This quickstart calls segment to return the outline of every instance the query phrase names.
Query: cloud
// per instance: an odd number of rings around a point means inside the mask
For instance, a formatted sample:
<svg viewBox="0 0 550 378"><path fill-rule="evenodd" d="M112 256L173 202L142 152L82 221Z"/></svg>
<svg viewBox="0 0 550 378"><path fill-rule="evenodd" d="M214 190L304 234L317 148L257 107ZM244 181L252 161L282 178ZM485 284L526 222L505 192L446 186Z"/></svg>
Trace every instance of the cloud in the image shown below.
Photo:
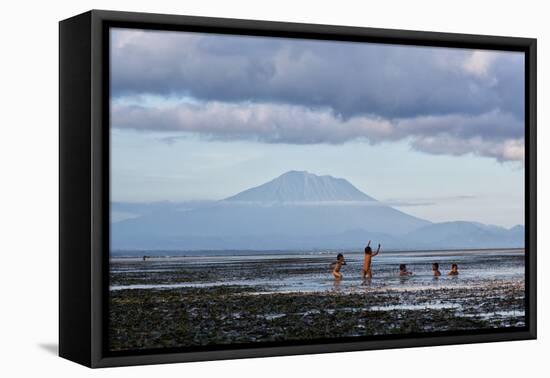
<svg viewBox="0 0 550 378"><path fill-rule="evenodd" d="M497 54L491 52L485 51L474 51L464 60L463 65L465 71L477 76L484 77L488 75L491 64L497 59Z"/></svg>
<svg viewBox="0 0 550 378"><path fill-rule="evenodd" d="M494 109L503 109L514 114L518 119L523 119L523 57L520 53L343 42L154 31L144 32L115 28L112 45L112 93L115 98L134 95L151 94L161 96L188 96L202 101L237 102L268 102L330 108L343 117L369 114L387 118L399 118L452 113L479 114Z"/></svg>
<svg viewBox="0 0 550 378"><path fill-rule="evenodd" d="M450 196L432 196L428 198L412 198L390 199L383 200L379 202L388 206L395 207L416 207L435 206L448 203L453 203L471 200L479 199L481 197L478 195L452 195Z"/></svg>
<svg viewBox="0 0 550 378"><path fill-rule="evenodd" d="M410 145L415 149L427 153L439 155L451 155L458 156L473 153L477 155L494 158L499 162L512 161L524 162L525 155L524 148L524 138L511 139L507 139L500 141L485 140L479 137L475 137L468 139L462 139L447 135L439 135L415 139Z"/></svg>
<svg viewBox="0 0 550 378"><path fill-rule="evenodd" d="M285 202L275 201L271 202L259 201L236 201L232 200L230 201L222 200L217 202L217 203L228 207L237 206L285 207L315 207L322 206L341 207L345 206L362 207L406 207L429 206L437 205L432 201L418 202L388 201L291 201Z"/></svg>
<svg viewBox="0 0 550 378"><path fill-rule="evenodd" d="M112 110L112 125L117 128L152 129L159 131L177 131L192 132L215 139L247 139L270 143L311 144L325 143L338 144L355 139L364 138L375 140L391 137L392 126L389 121L376 118L360 117L345 119L336 115L329 109L314 110L301 106L281 104L256 104L252 103L232 104L217 102L211 102L204 104L192 104L184 103L176 107L162 108L149 108L134 106L114 106Z"/></svg>
<svg viewBox="0 0 550 378"><path fill-rule="evenodd" d="M112 106L111 117L113 127L148 131L190 133L217 140L250 140L267 143L310 144L339 144L358 140L374 144L405 140L416 150L431 154L458 155L472 154L493 158L499 161L524 161L524 62L522 53L423 47L191 33L116 29L112 34L111 75ZM172 135L164 139L171 143L179 137Z"/></svg>
<svg viewBox="0 0 550 378"><path fill-rule="evenodd" d="M214 102L196 104L183 102L176 106L158 107L149 107L130 105L112 105L111 120L113 127L141 130L174 131L197 134L209 139L222 140L249 140L268 143L307 144L341 144L346 142L360 140L374 144L408 139L414 149L433 154L462 155L472 153L482 156L493 157L500 161L523 160L523 125L510 114L495 110L475 116L451 115L429 116L389 120L374 116L357 116L345 118L336 114L329 108L313 109L298 105L245 103L237 104ZM172 135L167 142L174 142Z"/></svg>

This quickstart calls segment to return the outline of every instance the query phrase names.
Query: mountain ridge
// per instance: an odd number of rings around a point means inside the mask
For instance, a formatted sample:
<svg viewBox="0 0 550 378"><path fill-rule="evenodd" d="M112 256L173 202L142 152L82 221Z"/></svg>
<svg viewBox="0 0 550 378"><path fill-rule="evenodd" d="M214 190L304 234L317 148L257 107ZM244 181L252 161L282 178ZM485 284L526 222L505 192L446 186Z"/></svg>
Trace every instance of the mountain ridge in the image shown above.
<svg viewBox="0 0 550 378"><path fill-rule="evenodd" d="M508 229L497 226L465 221L435 223L410 215L376 200L358 189L347 180L326 175L320 176L304 171L289 171L263 184L245 190L219 201L197 202L192 206L185 206L163 202L155 205L141 206L146 212L111 223L111 247L115 249L186 250L216 250L239 249L266 250L306 250L318 248L358 248L367 240L372 239L382 243L387 248L409 249L428 248L478 248L523 247L525 230L521 224ZM132 208L117 206L127 212Z"/></svg>
<svg viewBox="0 0 550 378"><path fill-rule="evenodd" d="M240 192L225 199L225 201L275 202L312 202L345 201L376 201L375 199L367 195L358 189L348 181L342 178L338 178L328 175L319 176L305 171L293 171L288 171L277 177L263 184Z"/></svg>

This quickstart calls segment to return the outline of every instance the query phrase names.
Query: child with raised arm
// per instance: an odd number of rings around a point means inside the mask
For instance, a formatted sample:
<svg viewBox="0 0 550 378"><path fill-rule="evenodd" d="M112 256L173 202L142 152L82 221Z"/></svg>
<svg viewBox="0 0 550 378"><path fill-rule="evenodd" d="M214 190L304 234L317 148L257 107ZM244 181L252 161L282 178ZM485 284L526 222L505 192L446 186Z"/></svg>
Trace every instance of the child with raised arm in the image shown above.
<svg viewBox="0 0 550 378"><path fill-rule="evenodd" d="M370 280L372 277L371 265L372 257L377 256L380 252L381 245L379 243L378 246L377 251L373 254L372 249L370 246L371 241L370 240L364 250L365 254L364 261L362 272L362 279L364 283L366 278Z"/></svg>
<svg viewBox="0 0 550 378"><path fill-rule="evenodd" d="M458 269L458 267L456 263L453 263L451 266L451 270L449 271L448 276L457 276L459 274Z"/></svg>
<svg viewBox="0 0 550 378"><path fill-rule="evenodd" d="M342 280L343 276L341 272L340 272L342 265L346 265L346 263L344 257L342 253L337 254L337 260L333 262L330 266L332 270L332 273L336 281Z"/></svg>
<svg viewBox="0 0 550 378"><path fill-rule="evenodd" d="M407 270L406 264L400 264L399 269L399 276L409 276L413 274L413 273Z"/></svg>

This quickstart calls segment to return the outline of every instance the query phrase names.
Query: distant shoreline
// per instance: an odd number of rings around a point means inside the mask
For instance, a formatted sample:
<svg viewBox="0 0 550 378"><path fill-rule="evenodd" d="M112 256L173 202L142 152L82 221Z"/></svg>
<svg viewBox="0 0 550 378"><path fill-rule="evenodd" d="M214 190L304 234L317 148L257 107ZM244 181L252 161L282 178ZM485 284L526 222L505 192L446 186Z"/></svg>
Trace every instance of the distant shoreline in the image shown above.
<svg viewBox="0 0 550 378"><path fill-rule="evenodd" d="M362 250L338 249L294 250L244 250L239 250L115 250L110 252L110 258L131 258L147 256L157 258L186 257L198 257L205 256L214 257L237 256L272 255L282 254L293 255L329 255L340 252L349 254L362 253ZM384 253L394 254L405 253L429 253L440 252L445 253L460 252L464 253L473 252L482 252L501 251L505 252L518 251L523 251L525 254L525 247L510 248L505 248L445 249L424 249L402 250L383 250Z"/></svg>

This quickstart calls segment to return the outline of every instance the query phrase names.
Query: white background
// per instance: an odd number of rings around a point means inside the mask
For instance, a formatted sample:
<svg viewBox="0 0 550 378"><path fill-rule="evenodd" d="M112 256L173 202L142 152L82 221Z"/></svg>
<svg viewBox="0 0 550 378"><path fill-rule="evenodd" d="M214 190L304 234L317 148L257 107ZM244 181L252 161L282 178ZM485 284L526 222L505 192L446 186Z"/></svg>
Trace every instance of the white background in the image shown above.
<svg viewBox="0 0 550 378"><path fill-rule="evenodd" d="M542 1L401 0L367 1L231 0L127 1L81 0L63 2L15 1L3 3L0 39L1 58L0 155L1 180L0 185L0 294L0 374L4 377L40 376L173 377L178 376L223 377L362 376L398 376L419 377L442 375L449 377L487 376L492 377L520 377L532 373L541 376L548 366L550 330L543 316L548 314L548 301L543 300L549 284L548 274L543 275L543 267L548 266L549 230L548 217L543 217L550 211L548 198L549 180L544 168L550 159L550 149L544 147L550 143L547 124L550 80L548 73L550 42L549 11ZM58 184L58 21L93 8L195 15L437 31L519 36L538 38L539 67L538 74L538 163L539 297L539 341L530 341L302 356L215 362L91 370L57 357Z"/></svg>

